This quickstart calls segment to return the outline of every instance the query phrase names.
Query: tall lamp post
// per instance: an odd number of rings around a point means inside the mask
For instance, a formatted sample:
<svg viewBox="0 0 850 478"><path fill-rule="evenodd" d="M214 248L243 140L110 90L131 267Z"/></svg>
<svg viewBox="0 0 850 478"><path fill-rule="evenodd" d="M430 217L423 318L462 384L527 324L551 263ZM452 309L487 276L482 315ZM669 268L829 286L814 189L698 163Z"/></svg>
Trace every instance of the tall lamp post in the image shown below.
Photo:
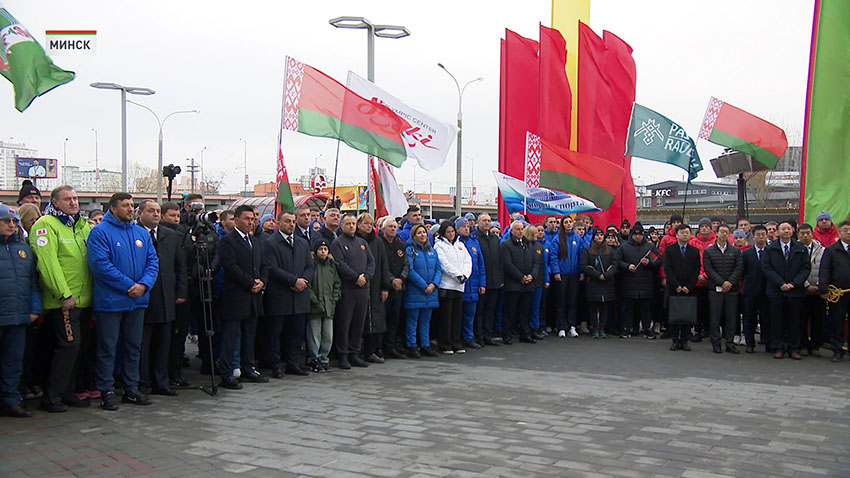
<svg viewBox="0 0 850 478"><path fill-rule="evenodd" d="M247 174L247 141L239 137L239 141L243 142L243 168L244 180L243 193L247 193L247 179L248 175Z"/></svg>
<svg viewBox="0 0 850 478"><path fill-rule="evenodd" d="M181 110L172 112L167 115L161 120L154 110L142 104L130 100L126 100L127 102L143 108L150 112L154 116L157 121L159 130L158 133L158 166L156 175L157 179L156 184L157 198L157 202L162 202L162 184L161 177L163 165L163 127L168 118L176 114L189 113L199 113L199 110Z"/></svg>
<svg viewBox="0 0 850 478"><path fill-rule="evenodd" d="M114 83L97 82L89 84L91 87L99 89L121 90L121 131L122 135L121 139L122 149L122 185L123 191L128 192L128 178L126 136L126 97L127 93L141 95L151 95L156 94L154 90L148 88L138 87L130 87L121 85Z"/></svg>
<svg viewBox="0 0 850 478"><path fill-rule="evenodd" d="M204 174L204 153L208 146L204 146L200 152L200 192L202 195L205 194L205 189L204 183L205 185Z"/></svg>
<svg viewBox="0 0 850 478"><path fill-rule="evenodd" d="M457 160L455 202L455 216L461 216L462 180L462 100L463 94L467 86L474 82L483 81L482 76L469 81L462 87L455 77L442 63L436 64L447 73L452 78L456 85L459 99L458 103L457 124L458 128L457 139Z"/></svg>
<svg viewBox="0 0 850 478"><path fill-rule="evenodd" d="M95 193L99 192L99 187L98 183L99 177L98 151L98 135L96 129L92 128L94 134L95 156L95 182L94 180L95 188Z"/></svg>
<svg viewBox="0 0 850 478"><path fill-rule="evenodd" d="M374 82L374 37L397 39L405 37L410 35L410 31L404 26L392 25L382 25L374 24L363 17L341 16L329 20L329 23L336 28L359 29L365 29L367 32L367 78L370 82ZM375 212L375 198L374 185L371 184L371 166L367 160L368 211L374 218Z"/></svg>

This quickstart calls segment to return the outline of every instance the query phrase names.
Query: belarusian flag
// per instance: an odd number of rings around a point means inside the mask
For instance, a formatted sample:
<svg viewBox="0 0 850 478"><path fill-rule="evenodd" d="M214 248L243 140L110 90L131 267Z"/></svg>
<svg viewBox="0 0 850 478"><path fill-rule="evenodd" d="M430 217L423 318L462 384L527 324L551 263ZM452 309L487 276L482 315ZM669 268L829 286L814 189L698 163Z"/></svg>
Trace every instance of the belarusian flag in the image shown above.
<svg viewBox="0 0 850 478"><path fill-rule="evenodd" d="M601 208L606 209L610 207L623 181L626 171L622 168L611 162L598 157L569 150L555 145L541 138L541 158L539 186L574 194L591 201Z"/></svg>
<svg viewBox="0 0 850 478"><path fill-rule="evenodd" d="M287 170L283 158L282 148L279 147L277 165L276 183L277 195L276 203L279 204L278 213L284 210L294 211L294 201L290 185Z"/></svg>
<svg viewBox="0 0 850 478"><path fill-rule="evenodd" d="M675 165L689 172L689 180L693 180L703 168L693 141L681 126L655 111L634 102L627 140L626 155Z"/></svg>
<svg viewBox="0 0 850 478"><path fill-rule="evenodd" d="M376 216L379 218L388 215L392 217L401 217L407 212L408 204L404 194L399 187L391 167L384 161L374 156L370 156L370 164L372 179L372 183L376 189Z"/></svg>
<svg viewBox="0 0 850 478"><path fill-rule="evenodd" d="M0 73L13 84L15 92L15 106L17 110L23 112L35 98L47 92L56 87L74 80L74 73L57 67L45 53L43 49L27 30L0 3Z"/></svg>
<svg viewBox="0 0 850 478"><path fill-rule="evenodd" d="M312 67L287 57L286 62L283 121L283 129L297 131L314 136L337 138L355 149L378 157L397 167L401 166L407 155L401 133L412 126L386 106L363 98L332 78Z"/></svg>
<svg viewBox="0 0 850 478"><path fill-rule="evenodd" d="M784 130L760 118L722 101L712 97L708 106L700 131L699 138L748 154L769 168L774 168L779 159L788 147L788 143Z"/></svg>

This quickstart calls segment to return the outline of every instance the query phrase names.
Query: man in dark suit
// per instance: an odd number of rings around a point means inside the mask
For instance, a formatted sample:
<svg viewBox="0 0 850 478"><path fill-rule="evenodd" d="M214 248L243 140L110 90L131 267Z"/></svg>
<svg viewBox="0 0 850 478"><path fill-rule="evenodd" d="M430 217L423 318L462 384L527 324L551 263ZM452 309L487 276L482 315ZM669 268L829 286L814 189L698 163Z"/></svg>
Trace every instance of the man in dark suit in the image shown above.
<svg viewBox="0 0 850 478"><path fill-rule="evenodd" d="M186 258L181 247L181 239L176 232L166 227L160 227L160 205L152 200L145 200L140 204L138 222L150 235L159 260L158 276L150 292L149 304L145 312L140 361L140 385L142 392L170 396L174 396L178 393L169 387L168 361L171 342L172 326L176 316L176 305L185 303L188 295Z"/></svg>
<svg viewBox="0 0 850 478"><path fill-rule="evenodd" d="M715 231L717 239L714 244L705 249L703 256L704 269L708 278L709 289L708 294L710 313L710 328L712 348L714 353L721 353L721 318L723 327L723 336L726 352L735 354L739 353L734 343L735 329L738 313L738 298L739 282L742 276L743 264L740 250L729 242L730 229L728 225L720 224Z"/></svg>
<svg viewBox="0 0 850 478"><path fill-rule="evenodd" d="M241 327L241 379L258 383L268 382L268 377L262 376L254 366L254 344L258 317L263 315L262 291L267 280L267 269L262 263L262 243L250 234L256 224L256 218L250 206L242 205L235 209L235 229L222 238L219 243L219 257L223 272L223 289L221 301L221 347L218 368L218 372L222 377L221 386L230 389L241 389L242 385L233 377L232 370L233 354L238 333Z"/></svg>
<svg viewBox="0 0 850 478"><path fill-rule="evenodd" d="M800 329L799 324L802 304L805 291L804 285L811 267L807 251L800 243L793 240L793 226L788 220L778 224L777 239L770 244L762 255L761 264L767 283L767 294L771 311L771 340L775 358L782 359L787 352L793 360L800 360Z"/></svg>
<svg viewBox="0 0 850 478"><path fill-rule="evenodd" d="M675 228L677 242L666 247L664 254L663 266L666 282L666 296L694 296L697 282L700 271L700 257L699 250L689 243L691 236L690 227L686 224L680 224ZM690 351L691 349L687 342L691 339L690 325L669 323L671 342L670 351L680 350Z"/></svg>
<svg viewBox="0 0 850 478"><path fill-rule="evenodd" d="M838 225L839 240L826 248L821 260L819 275L819 290L823 299L827 299L830 285L843 290L850 289L850 221L843 221ZM850 293L843 293L837 302L831 303L829 308L830 342L833 348L832 362L837 362L843 357L844 353L842 346L845 340L844 325L846 316L850 307Z"/></svg>
<svg viewBox="0 0 850 478"><path fill-rule="evenodd" d="M268 328L266 337L267 353L270 357L273 378L282 378L283 374L282 366L284 361L286 366L285 374L308 375L307 371L301 368L299 358L301 347L304 342L304 330L307 316L310 310L309 282L313 279L314 265L307 240L297 235L296 215L289 211L282 211L278 217L279 231L264 242L263 262L268 272L268 281L264 295L264 303ZM309 209L301 209L303 214L309 218Z"/></svg>
<svg viewBox="0 0 850 478"><path fill-rule="evenodd" d="M747 353L753 353L756 345L755 336L756 324L760 322L761 330L760 336L766 352L772 352L770 340L770 311L766 291L766 280L761 265L761 259L765 254L765 249L767 245L767 229L761 225L752 227L753 246L743 251L742 255L744 267L742 293L744 304L744 333Z"/></svg>
<svg viewBox="0 0 850 478"><path fill-rule="evenodd" d="M295 221L294 234L298 237L304 238L309 245L312 239L311 234L314 232L310 230L310 207L306 205L302 205L295 208L294 215L295 213Z"/></svg>

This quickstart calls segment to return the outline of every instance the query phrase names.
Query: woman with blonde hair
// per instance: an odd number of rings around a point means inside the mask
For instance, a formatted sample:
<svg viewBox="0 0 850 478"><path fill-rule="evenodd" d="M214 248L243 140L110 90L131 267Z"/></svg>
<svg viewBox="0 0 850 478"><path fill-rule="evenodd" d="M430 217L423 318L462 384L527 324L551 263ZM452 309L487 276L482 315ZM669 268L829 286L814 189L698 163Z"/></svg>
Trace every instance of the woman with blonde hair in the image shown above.
<svg viewBox="0 0 850 478"><path fill-rule="evenodd" d="M25 203L18 208L18 214L20 218L20 226L25 233L25 237L29 235L32 226L38 218L42 215L37 205L29 203Z"/></svg>

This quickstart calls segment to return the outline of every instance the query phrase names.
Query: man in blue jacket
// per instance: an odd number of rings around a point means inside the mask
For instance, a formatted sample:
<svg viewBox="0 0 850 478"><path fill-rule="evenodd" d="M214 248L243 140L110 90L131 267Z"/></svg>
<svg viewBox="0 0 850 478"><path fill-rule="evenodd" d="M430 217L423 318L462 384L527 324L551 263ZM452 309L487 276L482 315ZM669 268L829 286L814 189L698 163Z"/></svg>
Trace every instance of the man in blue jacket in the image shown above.
<svg viewBox="0 0 850 478"><path fill-rule="evenodd" d="M36 319L41 311L41 297L34 257L28 244L21 240L18 230L18 217L15 211L0 203L0 244L4 245L6 250L0 254L0 282L6 287L0 288L0 302L3 306L0 310L0 413L11 417L26 418L33 416L31 412L21 406L21 395L19 389L19 382L21 375L27 325Z"/></svg>
<svg viewBox="0 0 850 478"><path fill-rule="evenodd" d="M116 351L120 335L123 365L122 376L124 389L122 402L148 406L153 402L143 393L138 390L140 350L143 332L144 313L149 301L149 291L156 281L158 272L158 258L150 236L145 229L134 223L134 204L131 194L120 192L112 195L109 202L109 211L105 214L101 223L92 230L87 241L87 261L93 277L94 293L94 309L97 315L96 338L96 388L101 391L101 407L106 410L113 411L119 408L114 389L113 375Z"/></svg>

